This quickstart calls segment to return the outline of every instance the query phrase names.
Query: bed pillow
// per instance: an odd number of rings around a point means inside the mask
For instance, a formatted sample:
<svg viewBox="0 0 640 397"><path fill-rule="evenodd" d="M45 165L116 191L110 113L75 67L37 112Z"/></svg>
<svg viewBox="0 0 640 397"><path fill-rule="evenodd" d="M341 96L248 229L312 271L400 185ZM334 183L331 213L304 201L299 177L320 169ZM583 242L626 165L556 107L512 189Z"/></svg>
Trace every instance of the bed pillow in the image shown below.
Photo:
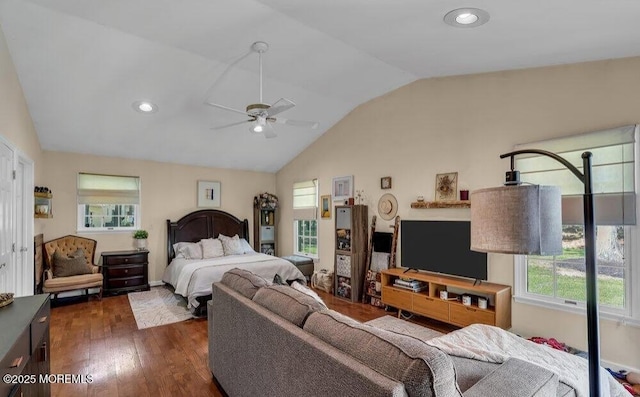
<svg viewBox="0 0 640 397"><path fill-rule="evenodd" d="M210 238L208 239L201 239L200 243L202 250L202 259L214 258L224 256L224 250L221 241L217 239Z"/></svg>
<svg viewBox="0 0 640 397"><path fill-rule="evenodd" d="M254 253L256 252L247 241L246 239L242 238L241 237L240 242L241 246L244 252L243 253L245 254Z"/></svg>
<svg viewBox="0 0 640 397"><path fill-rule="evenodd" d="M241 245L239 236L237 234L232 237L230 237L220 234L218 237L222 244L224 252L224 255L237 255L244 254L244 251Z"/></svg>
<svg viewBox="0 0 640 397"><path fill-rule="evenodd" d="M54 277L65 277L92 273L91 269L87 264L87 263L83 249L79 249L67 256L62 253L58 250L55 251L53 257L53 271Z"/></svg>
<svg viewBox="0 0 640 397"><path fill-rule="evenodd" d="M176 255L176 258L195 259L202 259L202 247L200 243L180 242L175 244L174 245L174 251Z"/></svg>

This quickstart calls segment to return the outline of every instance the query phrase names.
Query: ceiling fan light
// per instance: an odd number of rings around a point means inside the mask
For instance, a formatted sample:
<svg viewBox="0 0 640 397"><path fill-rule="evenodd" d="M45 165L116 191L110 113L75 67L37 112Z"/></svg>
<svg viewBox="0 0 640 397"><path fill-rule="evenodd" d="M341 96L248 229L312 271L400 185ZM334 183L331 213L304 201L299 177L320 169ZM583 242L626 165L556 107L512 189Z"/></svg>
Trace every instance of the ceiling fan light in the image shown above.
<svg viewBox="0 0 640 397"><path fill-rule="evenodd" d="M263 131L263 126L259 124L253 125L252 132L259 133Z"/></svg>

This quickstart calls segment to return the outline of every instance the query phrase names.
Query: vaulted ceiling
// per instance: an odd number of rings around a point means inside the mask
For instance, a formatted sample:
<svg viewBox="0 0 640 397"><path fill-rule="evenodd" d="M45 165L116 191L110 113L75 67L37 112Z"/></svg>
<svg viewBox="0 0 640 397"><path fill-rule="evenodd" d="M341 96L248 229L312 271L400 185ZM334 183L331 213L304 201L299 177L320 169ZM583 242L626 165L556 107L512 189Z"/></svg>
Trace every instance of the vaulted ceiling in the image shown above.
<svg viewBox="0 0 640 397"><path fill-rule="evenodd" d="M6 38L42 147L46 150L66 151L217 167L276 172L359 104L421 78L495 71L640 55L640 36L637 19L640 14L640 3L636 0L545 0L525 2L506 0L474 0L462 3L440 0L321 0L297 1L289 0L0 0L0 25ZM264 55L264 102L271 103L284 96L297 104L281 115L289 119L319 121L319 128L312 129L276 124L277 138L271 139L250 132L247 124L214 131L212 127L244 120L242 115L204 105L205 100L240 109L259 100L258 55L248 54L254 41L266 41L270 47ZM478 7L490 13L490 22L476 28L456 28L443 23L445 13L459 7ZM146 99L158 105L158 112L146 115L132 109L133 102Z"/></svg>

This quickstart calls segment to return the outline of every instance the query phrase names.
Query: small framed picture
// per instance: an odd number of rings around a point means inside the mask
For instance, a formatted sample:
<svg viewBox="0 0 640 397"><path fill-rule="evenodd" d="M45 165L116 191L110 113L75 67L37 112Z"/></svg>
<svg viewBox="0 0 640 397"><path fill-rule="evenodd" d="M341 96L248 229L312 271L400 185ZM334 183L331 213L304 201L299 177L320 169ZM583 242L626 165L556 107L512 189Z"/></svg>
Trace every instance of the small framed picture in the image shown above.
<svg viewBox="0 0 640 397"><path fill-rule="evenodd" d="M198 181L197 186L197 206L200 207L216 208L220 207L221 203L221 186L220 182L216 181Z"/></svg>
<svg viewBox="0 0 640 397"><path fill-rule="evenodd" d="M321 206L320 204L321 212L321 218L324 219L331 219L331 195L324 195L322 196L321 197Z"/></svg>
<svg viewBox="0 0 640 397"><path fill-rule="evenodd" d="M353 197L353 176L345 176L343 177L337 177L333 178L332 183L332 191L333 201L338 201L343 202L348 199Z"/></svg>
<svg viewBox="0 0 640 397"><path fill-rule="evenodd" d="M458 172L451 172L453 173L436 174L435 199L437 201L451 201L456 200L457 194L457 180Z"/></svg>
<svg viewBox="0 0 640 397"><path fill-rule="evenodd" d="M389 175L388 177L382 177L381 180L381 189L391 189L392 185L392 179Z"/></svg>

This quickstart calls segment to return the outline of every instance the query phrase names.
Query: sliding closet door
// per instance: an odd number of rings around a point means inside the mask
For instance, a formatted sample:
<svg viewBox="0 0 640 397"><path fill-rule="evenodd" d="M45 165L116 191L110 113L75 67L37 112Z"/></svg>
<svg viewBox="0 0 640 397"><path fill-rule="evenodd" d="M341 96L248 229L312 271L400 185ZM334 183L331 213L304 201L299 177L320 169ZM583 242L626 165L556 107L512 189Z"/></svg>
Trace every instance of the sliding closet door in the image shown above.
<svg viewBox="0 0 640 397"><path fill-rule="evenodd" d="M8 146L0 141L0 292L15 292L14 271L14 265L12 247L14 233L13 222L14 217L13 208L13 201L14 197L13 186L13 175L14 151Z"/></svg>

